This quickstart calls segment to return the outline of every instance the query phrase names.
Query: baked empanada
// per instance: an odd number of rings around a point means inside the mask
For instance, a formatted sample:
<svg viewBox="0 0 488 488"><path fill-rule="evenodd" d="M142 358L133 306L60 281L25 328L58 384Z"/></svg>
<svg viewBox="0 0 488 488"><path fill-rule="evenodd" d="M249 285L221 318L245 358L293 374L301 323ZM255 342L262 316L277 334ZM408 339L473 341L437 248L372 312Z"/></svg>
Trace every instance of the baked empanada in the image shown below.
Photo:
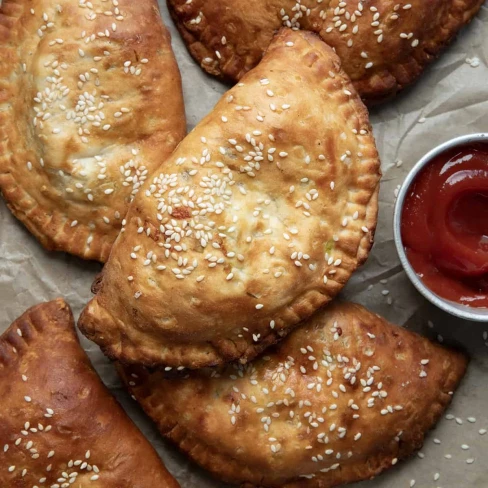
<svg viewBox="0 0 488 488"><path fill-rule="evenodd" d="M358 305L346 303L327 307L258 360L245 366L234 364L220 370L205 369L184 374L179 378L166 379L163 372L150 373L142 367L134 366L119 370L132 393L163 434L172 440L195 461L224 481L270 488L328 488L345 483L372 478L421 446L426 432L433 426L442 414L465 371L467 361L463 355L432 343L418 335L395 326Z"/></svg>
<svg viewBox="0 0 488 488"><path fill-rule="evenodd" d="M379 161L366 110L332 50L313 34L285 29L276 37L263 61L222 98L213 111L183 141L132 203L125 227L115 245L104 272L99 293L84 311L79 322L80 329L110 356L125 362L196 368L238 359L249 360L338 293L357 266L367 258L376 224L379 177Z"/></svg>
<svg viewBox="0 0 488 488"><path fill-rule="evenodd" d="M0 339L0 485L4 488L39 487L64 488L70 486L100 488L178 488L178 484L166 470L157 454L105 387L92 367L78 340L71 311L62 299L32 307L13 323Z"/></svg>
<svg viewBox="0 0 488 488"><path fill-rule="evenodd" d="M178 28L192 55L206 72L224 79L237 80L258 63L276 31L282 26L313 31L335 49L343 63L343 67L364 100L371 103L391 96L417 79L427 64L433 60L465 24L469 22L478 11L484 0L377 0L370 1L312 0L167 0L168 6Z"/></svg>
<svg viewBox="0 0 488 488"><path fill-rule="evenodd" d="M155 0L4 0L0 8L0 189L14 215L49 249L65 251L87 259L105 261L118 234L129 203L152 171L168 156L185 134L185 119L180 76L171 47L169 34L162 23Z"/></svg>

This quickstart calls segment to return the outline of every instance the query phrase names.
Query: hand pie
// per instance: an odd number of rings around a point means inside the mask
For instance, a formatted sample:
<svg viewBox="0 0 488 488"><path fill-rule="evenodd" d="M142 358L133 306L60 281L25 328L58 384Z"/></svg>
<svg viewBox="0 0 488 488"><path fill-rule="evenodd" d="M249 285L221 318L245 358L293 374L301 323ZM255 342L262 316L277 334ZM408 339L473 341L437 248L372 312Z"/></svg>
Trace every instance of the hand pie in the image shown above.
<svg viewBox="0 0 488 488"><path fill-rule="evenodd" d="M69 486L99 488L178 488L178 484L167 471L154 450L125 413L100 380L79 344L70 309L61 299L32 308L13 323L0 338L0 484L3 488L38 487L64 488Z"/></svg>
<svg viewBox="0 0 488 488"><path fill-rule="evenodd" d="M237 80L258 63L276 31L283 26L315 32L326 42L333 47L343 62L343 67L364 100L374 102L391 96L417 78L428 63L432 61L465 24L469 23L485 0L378 0L374 1L282 0L168 0L168 5L173 18L192 55L206 72L224 79Z"/></svg>
<svg viewBox="0 0 488 488"><path fill-rule="evenodd" d="M47 249L65 251L87 259L105 261L120 230L128 205L150 173L169 155L185 134L185 120L180 76L171 47L169 34L163 25L154 0L75 0L3 0L0 10L0 190L12 211Z"/></svg>
<svg viewBox="0 0 488 488"><path fill-rule="evenodd" d="M82 314L79 326L88 337L98 343L105 353L124 362L196 368L238 359L246 361L271 344L339 292L357 266L367 258L376 224L379 162L366 111L332 50L313 34L286 29L278 35L261 64L244 77L241 83L225 94L215 108L179 146L132 203L126 225L105 268L101 288Z"/></svg>
<svg viewBox="0 0 488 488"><path fill-rule="evenodd" d="M209 369L190 372L179 378L165 379L162 372L149 373L144 368L135 366L119 369L131 392L163 434L172 440L195 461L224 481L268 488L326 488L374 477L421 447L425 434L441 416L465 371L467 360L462 355L433 343L422 337L390 323L358 305L346 303L327 307L258 360L246 366L235 364L218 371Z"/></svg>

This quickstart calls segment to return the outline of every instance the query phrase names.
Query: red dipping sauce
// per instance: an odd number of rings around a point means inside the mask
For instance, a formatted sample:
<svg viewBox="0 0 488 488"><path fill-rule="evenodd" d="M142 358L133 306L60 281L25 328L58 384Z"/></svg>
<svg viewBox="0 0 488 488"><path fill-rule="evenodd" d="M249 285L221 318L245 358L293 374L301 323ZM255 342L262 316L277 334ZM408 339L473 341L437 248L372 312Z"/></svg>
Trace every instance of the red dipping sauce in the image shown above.
<svg viewBox="0 0 488 488"><path fill-rule="evenodd" d="M474 143L448 150L434 158L418 175L409 188L405 200L401 222L401 233L408 260L419 277L428 288L441 297L471 307L488 308L488 144Z"/></svg>

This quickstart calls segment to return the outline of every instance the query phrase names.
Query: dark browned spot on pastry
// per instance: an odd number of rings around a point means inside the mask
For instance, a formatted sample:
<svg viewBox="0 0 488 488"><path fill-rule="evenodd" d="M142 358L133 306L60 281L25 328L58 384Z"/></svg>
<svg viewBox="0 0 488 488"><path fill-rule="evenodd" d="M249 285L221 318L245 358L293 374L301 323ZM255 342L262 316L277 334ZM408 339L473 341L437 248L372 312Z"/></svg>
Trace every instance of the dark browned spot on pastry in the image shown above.
<svg viewBox="0 0 488 488"><path fill-rule="evenodd" d="M93 282L91 287L91 291L93 294L97 294L100 290L102 285L103 277L103 271L96 276Z"/></svg>
<svg viewBox="0 0 488 488"><path fill-rule="evenodd" d="M177 207L173 209L172 216L173 217L177 219L187 219L191 217L191 210L187 207Z"/></svg>

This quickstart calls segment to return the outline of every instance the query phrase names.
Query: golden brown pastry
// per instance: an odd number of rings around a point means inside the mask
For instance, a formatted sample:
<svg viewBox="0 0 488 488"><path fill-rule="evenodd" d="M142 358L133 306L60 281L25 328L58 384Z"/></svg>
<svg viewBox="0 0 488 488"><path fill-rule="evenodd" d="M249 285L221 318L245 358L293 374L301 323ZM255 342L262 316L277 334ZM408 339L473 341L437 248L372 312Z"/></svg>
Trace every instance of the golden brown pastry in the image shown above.
<svg viewBox="0 0 488 488"><path fill-rule="evenodd" d="M276 31L283 26L315 32L326 42L333 47L342 60L344 69L363 98L370 103L389 97L416 80L427 64L433 60L465 24L469 22L477 12L484 0L314 0L167 0L173 18L192 55L206 72L225 79L237 80L258 63Z"/></svg>
<svg viewBox="0 0 488 488"><path fill-rule="evenodd" d="M162 23L155 0L3 0L0 9L0 190L13 213L48 249L65 251L87 259L105 261L119 231L129 203L152 171L169 155L185 133L185 120L180 76L171 47L169 34Z"/></svg>
<svg viewBox="0 0 488 488"><path fill-rule="evenodd" d="M336 295L369 252L376 223L379 162L367 112L332 50L313 34L286 29L276 37L263 61L221 99L215 108L177 148L131 205L126 225L105 268L101 288L82 314L79 326L88 337L98 343L107 355L126 362L196 368L238 359L246 362Z"/></svg>
<svg viewBox="0 0 488 488"><path fill-rule="evenodd" d="M129 389L163 434L172 440L195 461L221 479L249 487L262 486L268 488L328 488L345 483L372 478L421 447L425 434L441 416L465 371L467 361L463 355L432 343L418 335L395 326L357 304L343 303L327 307L258 360L245 366L234 364L220 370L206 369L181 374L180 378L166 379L163 372L148 373L146 369L137 366L118 368Z"/></svg>
<svg viewBox="0 0 488 488"><path fill-rule="evenodd" d="M32 307L13 323L0 339L0 487L5 488L49 487L54 488L76 487L81 488L178 488L178 484L167 471L154 450L105 387L92 367L78 340L71 311L62 299Z"/></svg>

